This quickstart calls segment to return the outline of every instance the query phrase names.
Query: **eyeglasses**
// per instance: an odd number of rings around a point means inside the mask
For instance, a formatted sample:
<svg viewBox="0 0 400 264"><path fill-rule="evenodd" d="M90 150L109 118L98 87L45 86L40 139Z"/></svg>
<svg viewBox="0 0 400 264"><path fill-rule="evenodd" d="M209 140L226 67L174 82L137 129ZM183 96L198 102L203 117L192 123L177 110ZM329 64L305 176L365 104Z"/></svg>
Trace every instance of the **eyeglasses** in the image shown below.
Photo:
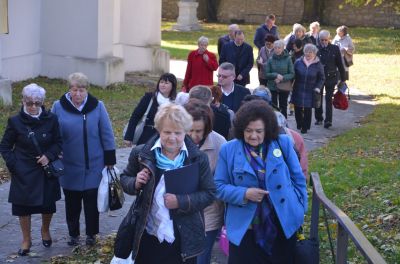
<svg viewBox="0 0 400 264"><path fill-rule="evenodd" d="M328 42L330 40L328 39L320 39L321 42Z"/></svg>
<svg viewBox="0 0 400 264"><path fill-rule="evenodd" d="M217 76L216 74L217 78L226 79L232 75L225 75L217 74Z"/></svg>
<svg viewBox="0 0 400 264"><path fill-rule="evenodd" d="M29 107L36 106L34 107L38 107L42 106L43 103L41 102L37 102L27 101L29 102L25 102L25 105Z"/></svg>

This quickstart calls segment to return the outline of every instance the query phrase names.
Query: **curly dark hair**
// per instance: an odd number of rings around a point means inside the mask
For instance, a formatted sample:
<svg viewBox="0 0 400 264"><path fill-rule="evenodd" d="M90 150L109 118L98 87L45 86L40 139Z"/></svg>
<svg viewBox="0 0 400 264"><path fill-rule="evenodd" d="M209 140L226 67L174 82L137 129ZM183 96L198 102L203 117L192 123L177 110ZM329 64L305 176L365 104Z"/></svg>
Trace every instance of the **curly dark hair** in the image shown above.
<svg viewBox="0 0 400 264"><path fill-rule="evenodd" d="M265 140L266 142L277 139L279 134L279 127L277 121L276 116L272 108L269 104L262 100L252 100L252 101L244 103L235 114L235 118L233 122L234 128L234 134L237 139L244 139L244 131L249 124L249 123L253 121L262 120L265 126Z"/></svg>
<svg viewBox="0 0 400 264"><path fill-rule="evenodd" d="M205 126L204 129L204 138L205 138L212 132L213 128L213 112L211 108L201 100L194 98L190 98L192 99L189 99L188 103L184 105L184 107L189 114L193 117L193 121L197 121L201 120L203 121Z"/></svg>

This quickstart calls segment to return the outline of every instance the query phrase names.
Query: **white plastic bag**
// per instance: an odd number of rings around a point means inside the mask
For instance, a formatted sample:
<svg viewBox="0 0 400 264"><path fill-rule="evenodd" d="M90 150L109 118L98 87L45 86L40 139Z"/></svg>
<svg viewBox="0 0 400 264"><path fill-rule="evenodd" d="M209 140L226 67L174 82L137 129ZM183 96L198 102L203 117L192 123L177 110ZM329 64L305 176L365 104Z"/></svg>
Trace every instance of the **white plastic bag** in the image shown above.
<svg viewBox="0 0 400 264"><path fill-rule="evenodd" d="M134 260L132 260L132 252L127 259L117 258L119 257L113 256L113 257L110 263L111 264L134 264Z"/></svg>
<svg viewBox="0 0 400 264"><path fill-rule="evenodd" d="M109 179L107 171L107 167L105 167L102 171L102 178L98 189L97 204L98 210L100 213L107 212L109 209ZM119 175L119 171L115 166L114 169L117 175Z"/></svg>

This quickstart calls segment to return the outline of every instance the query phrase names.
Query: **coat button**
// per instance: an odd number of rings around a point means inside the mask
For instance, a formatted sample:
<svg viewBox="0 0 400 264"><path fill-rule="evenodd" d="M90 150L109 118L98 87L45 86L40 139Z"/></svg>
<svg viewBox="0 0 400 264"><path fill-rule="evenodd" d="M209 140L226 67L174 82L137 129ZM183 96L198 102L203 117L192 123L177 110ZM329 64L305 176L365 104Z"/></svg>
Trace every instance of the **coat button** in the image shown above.
<svg viewBox="0 0 400 264"><path fill-rule="evenodd" d="M282 203L284 203L285 199L283 198L279 201Z"/></svg>
<svg viewBox="0 0 400 264"><path fill-rule="evenodd" d="M277 189L281 189L282 186L281 185L277 185L276 187Z"/></svg>
<svg viewBox="0 0 400 264"><path fill-rule="evenodd" d="M273 172L275 175L277 173L277 169L274 169Z"/></svg>

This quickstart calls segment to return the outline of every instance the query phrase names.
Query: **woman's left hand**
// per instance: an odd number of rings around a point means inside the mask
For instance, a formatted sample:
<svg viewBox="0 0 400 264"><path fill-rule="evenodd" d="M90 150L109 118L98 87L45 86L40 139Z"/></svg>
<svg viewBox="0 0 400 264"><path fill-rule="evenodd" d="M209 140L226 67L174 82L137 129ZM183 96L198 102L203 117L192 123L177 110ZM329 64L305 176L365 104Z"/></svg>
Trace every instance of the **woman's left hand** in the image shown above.
<svg viewBox="0 0 400 264"><path fill-rule="evenodd" d="M41 155L43 156L38 157L37 163L41 164L41 166L45 166L48 165L49 161L47 157L45 155Z"/></svg>
<svg viewBox="0 0 400 264"><path fill-rule="evenodd" d="M164 203L166 207L166 208L171 209L177 209L179 207L177 198L175 194L166 193L164 196Z"/></svg>

